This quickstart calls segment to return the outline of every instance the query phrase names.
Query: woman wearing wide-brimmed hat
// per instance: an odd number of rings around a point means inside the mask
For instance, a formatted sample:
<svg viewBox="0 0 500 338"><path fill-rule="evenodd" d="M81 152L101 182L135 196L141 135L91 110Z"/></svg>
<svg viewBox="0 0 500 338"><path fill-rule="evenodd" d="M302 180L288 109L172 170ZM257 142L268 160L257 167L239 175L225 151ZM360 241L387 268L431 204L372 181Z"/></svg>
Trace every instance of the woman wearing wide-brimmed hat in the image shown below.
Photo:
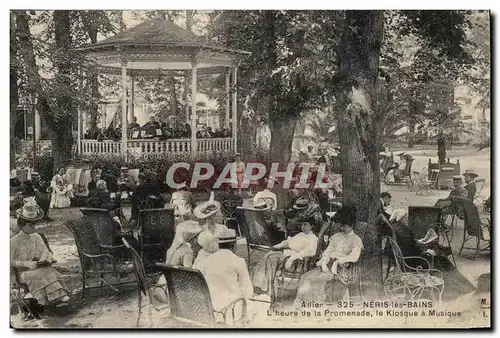
<svg viewBox="0 0 500 338"><path fill-rule="evenodd" d="M352 269L352 264L359 260L363 248L363 244L361 240L353 231L356 225L356 209L351 206L344 206L333 216L332 221L341 225L341 232L335 233L329 240L329 244L327 248L323 253L320 260L316 263L317 268L306 273L300 279L296 298L294 302L294 307L300 308L303 302L327 303L335 301L340 299L346 286L360 279L356 269Z"/></svg>
<svg viewBox="0 0 500 338"><path fill-rule="evenodd" d="M50 304L64 305L69 299L69 293L60 274L56 271L52 265L54 262L52 253L43 239L40 234L35 232L34 224L38 221L43 218L43 211L35 204L34 201L27 201L19 213L19 217L18 224L21 231L10 239L10 255L11 267L16 268L19 273L19 282L27 285L31 298L35 298L39 305L44 306Z"/></svg>
<svg viewBox="0 0 500 338"><path fill-rule="evenodd" d="M194 217L204 222L204 229L210 231L215 237L219 237L220 233L228 229L225 225L216 223L217 218L220 211L221 206L219 202L214 199L214 194L215 193L211 192L209 200L200 204L194 209L193 213Z"/></svg>

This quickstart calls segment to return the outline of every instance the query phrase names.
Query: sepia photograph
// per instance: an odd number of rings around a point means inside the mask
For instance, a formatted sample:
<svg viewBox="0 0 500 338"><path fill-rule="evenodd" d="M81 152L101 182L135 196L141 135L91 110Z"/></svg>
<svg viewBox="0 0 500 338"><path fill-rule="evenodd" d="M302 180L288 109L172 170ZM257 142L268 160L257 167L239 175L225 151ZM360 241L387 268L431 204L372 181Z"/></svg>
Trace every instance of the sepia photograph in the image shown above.
<svg viewBox="0 0 500 338"><path fill-rule="evenodd" d="M124 10L10 9L10 330L37 329L331 329L491 329L492 164L491 157L491 11L485 10Z"/></svg>

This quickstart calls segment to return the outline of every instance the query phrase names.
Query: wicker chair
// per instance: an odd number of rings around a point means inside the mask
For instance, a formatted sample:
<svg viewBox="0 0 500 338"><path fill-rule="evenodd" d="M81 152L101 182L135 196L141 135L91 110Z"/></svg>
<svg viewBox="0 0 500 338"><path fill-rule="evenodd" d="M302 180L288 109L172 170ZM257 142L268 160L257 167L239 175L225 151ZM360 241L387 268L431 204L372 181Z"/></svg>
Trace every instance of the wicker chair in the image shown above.
<svg viewBox="0 0 500 338"><path fill-rule="evenodd" d="M245 221L241 228L246 239L247 249L248 255L247 259L250 266L250 261L251 255L255 250L264 251L269 251L270 247L278 243L274 243L274 242L270 232L269 226L266 225L265 214L264 212L253 210L243 209L244 217Z"/></svg>
<svg viewBox="0 0 500 338"><path fill-rule="evenodd" d="M82 287L81 298L83 299L85 295L85 291L95 287L87 287L87 280L91 277L97 277L101 285L97 286L101 288L105 285L109 287L115 292L119 292L116 286L122 284L121 279L121 272L114 256L101 248L93 227L88 219L84 218L76 221L69 221L64 223L66 227L70 230L73 235L78 252L82 274ZM107 279L109 275L115 278L111 281ZM124 282L129 284L129 281Z"/></svg>
<svg viewBox="0 0 500 338"><path fill-rule="evenodd" d="M188 268L171 266L161 263L155 264L163 273L166 278L171 309L171 315L175 326L186 327L213 328L220 326L228 327L228 320L232 320L236 325L241 324L245 324L247 320L247 314L246 301L242 298L235 300L219 311L214 311L207 283L200 271ZM240 318L235 319L235 309L238 304L242 304L242 314ZM223 323L217 320L218 316L222 317ZM232 317L228 318L229 313Z"/></svg>
<svg viewBox="0 0 500 338"><path fill-rule="evenodd" d="M396 241L390 237L386 237L392 251L395 263L395 268L392 273L384 282L384 289L387 297L396 300L400 300L402 296L411 300L420 299L427 292L434 296L435 290L438 294L438 299L440 303L444 287L444 281L442 272L431 268L431 263L422 257L416 256L412 256L404 257ZM418 261L420 265L413 267L406 263L410 260L414 262Z"/></svg>
<svg viewBox="0 0 500 338"><path fill-rule="evenodd" d="M239 205L237 200L226 199L221 202L221 211L224 223L228 228L235 230L238 236L242 236L242 232L240 226L237 216L238 208Z"/></svg>
<svg viewBox="0 0 500 338"><path fill-rule="evenodd" d="M165 262L166 254L172 243L175 235L174 216L174 209L145 209L139 211L139 227L140 253L142 261L146 264L146 269L148 273L151 273L155 263L158 262Z"/></svg>
<svg viewBox="0 0 500 338"><path fill-rule="evenodd" d="M155 282L157 280L156 276L148 276L140 255L130 244L126 239L122 238L125 247L129 250L133 260L134 268L134 272L136 276L138 296L138 314L136 326L139 326L143 306L142 303L143 294L147 297L148 303L147 302L148 309L149 327L152 327L152 312L151 307L154 307L156 311L162 311L168 309L168 304L164 304L163 306L158 306L153 300L151 289L153 287L162 289L168 298L168 294L166 291L166 285L162 285ZM158 276L161 273L157 273Z"/></svg>

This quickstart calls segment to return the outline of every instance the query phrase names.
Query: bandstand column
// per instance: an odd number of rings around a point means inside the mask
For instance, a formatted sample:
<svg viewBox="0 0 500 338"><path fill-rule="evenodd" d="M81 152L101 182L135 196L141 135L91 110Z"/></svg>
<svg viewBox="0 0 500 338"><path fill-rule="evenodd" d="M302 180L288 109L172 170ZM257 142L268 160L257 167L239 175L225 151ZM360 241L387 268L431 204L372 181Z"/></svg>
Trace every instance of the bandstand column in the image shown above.
<svg viewBox="0 0 500 338"><path fill-rule="evenodd" d="M129 123L132 123L133 121L134 114L134 110L135 90L135 85L134 76L131 75L130 80L131 78L130 89L129 108Z"/></svg>
<svg viewBox="0 0 500 338"><path fill-rule="evenodd" d="M189 110L188 101L189 83L189 74L187 70L184 75L184 93L185 107L186 123L189 123Z"/></svg>
<svg viewBox="0 0 500 338"><path fill-rule="evenodd" d="M77 152L80 157L82 154L82 140L83 125L82 110L82 105L78 103L77 112ZM79 73L80 77L79 81L79 85L78 87L80 92L83 92L83 73L81 69L80 69Z"/></svg>
<svg viewBox="0 0 500 338"><path fill-rule="evenodd" d="M122 79L121 83L122 87L122 111L121 126L122 124L121 131L121 153L124 157L127 162L127 61L123 59L121 65L122 67Z"/></svg>
<svg viewBox="0 0 500 338"><path fill-rule="evenodd" d="M196 142L197 124L196 100L197 94L197 66L196 62L193 62L192 65L191 90L192 88L191 99L191 132L192 130L191 139L191 152L193 157L195 157L197 152L197 140Z"/></svg>
<svg viewBox="0 0 500 338"><path fill-rule="evenodd" d="M238 127L237 106L237 93L236 89L237 81L237 67L234 67L233 71L232 96L232 134L234 145L234 151L237 152L237 132Z"/></svg>
<svg viewBox="0 0 500 338"><path fill-rule="evenodd" d="M226 72L225 77L225 82L226 98L225 117L225 128L229 129L230 121L230 72L229 68Z"/></svg>

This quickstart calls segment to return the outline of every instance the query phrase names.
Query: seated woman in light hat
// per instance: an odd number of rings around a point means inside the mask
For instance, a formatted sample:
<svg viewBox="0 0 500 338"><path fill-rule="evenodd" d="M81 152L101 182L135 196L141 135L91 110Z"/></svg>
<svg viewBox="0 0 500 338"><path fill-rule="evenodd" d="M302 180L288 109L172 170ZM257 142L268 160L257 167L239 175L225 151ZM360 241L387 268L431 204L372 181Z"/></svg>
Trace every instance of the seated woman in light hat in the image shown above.
<svg viewBox="0 0 500 338"><path fill-rule="evenodd" d="M29 200L23 207L19 217L19 227L21 231L10 239L10 256L11 266L17 269L19 273L19 282L27 285L31 296L37 301L39 305L44 306L51 304L64 305L69 299L69 292L65 286L62 278L52 265L54 263L53 256L40 234L35 232L34 224L39 220L43 218L43 213L37 205Z"/></svg>
<svg viewBox="0 0 500 338"><path fill-rule="evenodd" d="M285 265L285 269L290 269L295 261L308 257L314 256L316 252L318 239L317 236L312 233L312 225L306 222L302 222L301 227L302 231L296 235L272 247L270 252L265 255L258 263L252 271L252 283L256 289L257 293L269 293L271 290L272 279L275 274L277 266L282 259L288 257Z"/></svg>
<svg viewBox="0 0 500 338"><path fill-rule="evenodd" d="M214 310L225 312L226 307L239 299L245 299L249 306L249 300L253 294L253 288L245 260L234 253L236 241L236 232L230 228L220 233L219 242L219 250L208 256L201 262L197 265L197 269L203 274L208 285ZM241 311L236 310L235 319L241 316ZM231 315L231 310L225 313L230 317ZM241 309L241 305L237 303L240 307L235 309Z"/></svg>

